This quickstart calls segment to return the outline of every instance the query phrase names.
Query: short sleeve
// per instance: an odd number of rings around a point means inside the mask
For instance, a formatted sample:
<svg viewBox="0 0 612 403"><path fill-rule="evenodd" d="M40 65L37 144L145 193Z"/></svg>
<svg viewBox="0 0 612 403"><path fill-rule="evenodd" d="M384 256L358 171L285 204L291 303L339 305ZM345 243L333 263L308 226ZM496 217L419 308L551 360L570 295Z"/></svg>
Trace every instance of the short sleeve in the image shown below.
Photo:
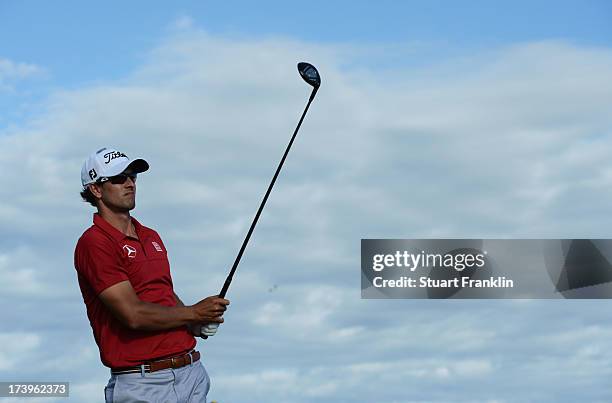
<svg viewBox="0 0 612 403"><path fill-rule="evenodd" d="M117 251L116 246L112 241L102 236L88 236L80 238L75 251L75 267L78 273L83 276L97 295L109 287L118 283L129 279L127 273L122 257Z"/></svg>

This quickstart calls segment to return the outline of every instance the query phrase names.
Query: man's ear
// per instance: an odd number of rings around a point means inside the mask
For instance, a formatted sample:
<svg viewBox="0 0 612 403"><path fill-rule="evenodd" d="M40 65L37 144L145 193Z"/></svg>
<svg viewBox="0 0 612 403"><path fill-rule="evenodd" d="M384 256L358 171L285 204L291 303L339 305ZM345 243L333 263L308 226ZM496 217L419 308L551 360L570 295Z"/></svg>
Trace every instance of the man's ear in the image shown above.
<svg viewBox="0 0 612 403"><path fill-rule="evenodd" d="M102 185L100 184L90 184L89 187L90 192L94 195L94 197L98 198L98 199L102 197L101 188Z"/></svg>

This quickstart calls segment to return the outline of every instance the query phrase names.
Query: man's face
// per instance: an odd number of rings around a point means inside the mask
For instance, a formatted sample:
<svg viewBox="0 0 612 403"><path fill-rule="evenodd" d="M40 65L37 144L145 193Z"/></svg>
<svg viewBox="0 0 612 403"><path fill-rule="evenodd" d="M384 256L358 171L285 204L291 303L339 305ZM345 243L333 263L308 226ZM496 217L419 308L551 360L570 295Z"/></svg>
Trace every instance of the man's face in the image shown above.
<svg viewBox="0 0 612 403"><path fill-rule="evenodd" d="M106 181L98 184L96 186L99 191L99 203L101 203L109 209L116 212L127 212L135 208L136 178L136 174L126 170L121 174Z"/></svg>

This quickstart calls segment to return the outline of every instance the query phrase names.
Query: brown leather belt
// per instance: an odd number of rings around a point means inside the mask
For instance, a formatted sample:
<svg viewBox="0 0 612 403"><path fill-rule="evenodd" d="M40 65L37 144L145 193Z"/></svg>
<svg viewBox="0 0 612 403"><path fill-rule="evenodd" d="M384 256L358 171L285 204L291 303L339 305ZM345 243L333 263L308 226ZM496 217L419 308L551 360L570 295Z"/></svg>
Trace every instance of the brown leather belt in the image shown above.
<svg viewBox="0 0 612 403"><path fill-rule="evenodd" d="M141 373L148 373L170 368L176 369L190 364L199 360L200 358L200 353L194 350L184 355L178 356L160 360L145 363L139 366L116 368L111 368L111 373L114 374Z"/></svg>

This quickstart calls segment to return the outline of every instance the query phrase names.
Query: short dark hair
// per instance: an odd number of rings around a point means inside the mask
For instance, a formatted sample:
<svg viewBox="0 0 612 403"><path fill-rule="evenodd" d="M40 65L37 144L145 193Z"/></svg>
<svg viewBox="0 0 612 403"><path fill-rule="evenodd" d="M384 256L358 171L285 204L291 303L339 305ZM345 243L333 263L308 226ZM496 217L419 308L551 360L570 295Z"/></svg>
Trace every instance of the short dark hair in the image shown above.
<svg viewBox="0 0 612 403"><path fill-rule="evenodd" d="M97 207L97 200L90 190L89 187L87 187L81 191L80 194L83 200L83 201L88 203L94 207Z"/></svg>

